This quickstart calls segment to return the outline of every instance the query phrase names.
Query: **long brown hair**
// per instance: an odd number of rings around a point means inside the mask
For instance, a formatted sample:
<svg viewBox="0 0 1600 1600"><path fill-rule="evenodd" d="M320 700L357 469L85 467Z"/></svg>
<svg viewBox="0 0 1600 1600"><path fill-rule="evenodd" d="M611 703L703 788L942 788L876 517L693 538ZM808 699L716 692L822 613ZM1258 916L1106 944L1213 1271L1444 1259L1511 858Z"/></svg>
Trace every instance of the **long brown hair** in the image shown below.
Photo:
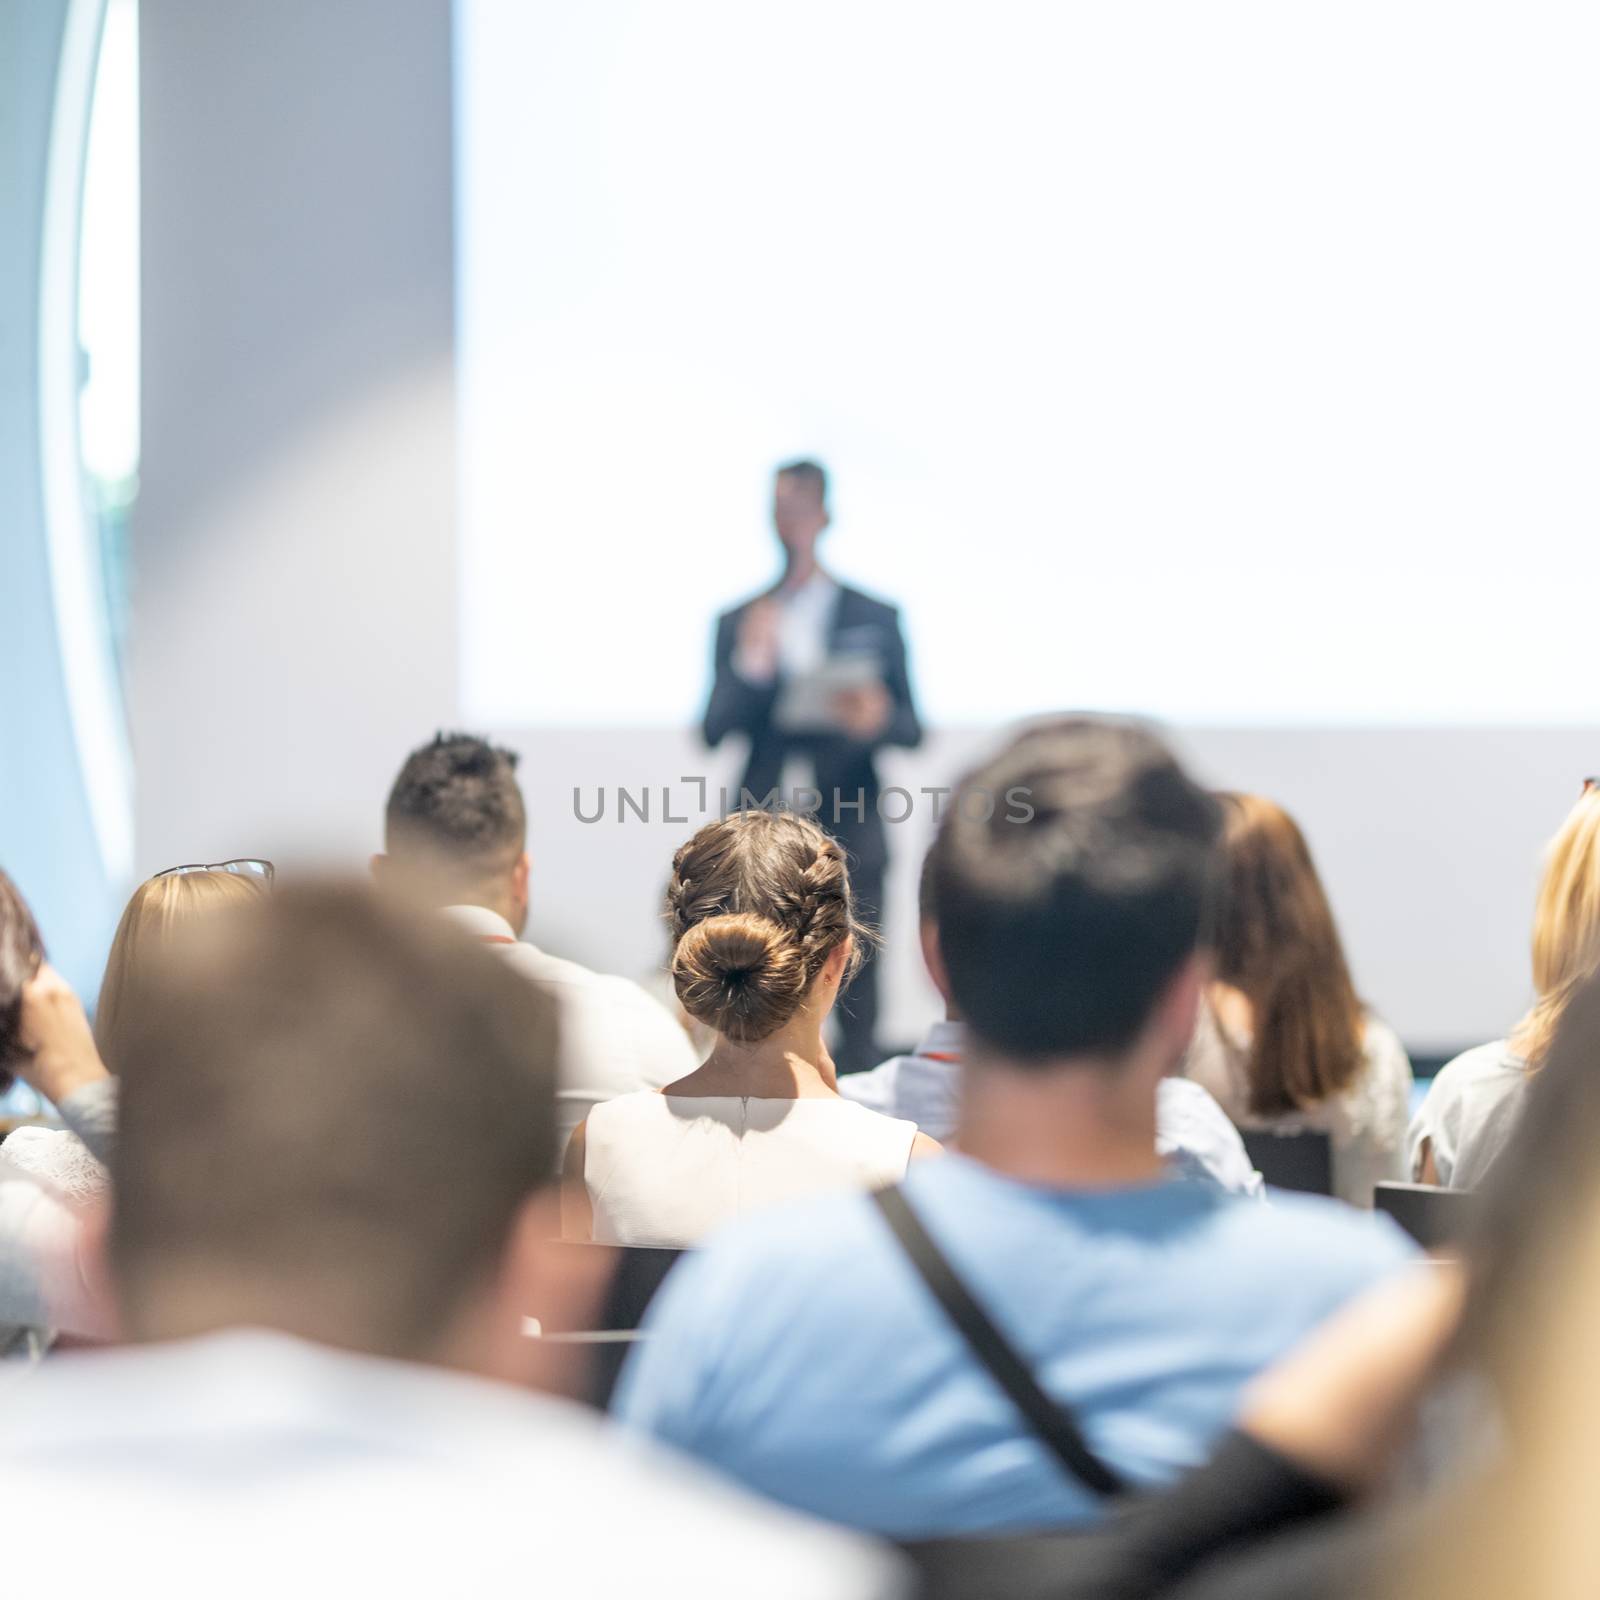
<svg viewBox="0 0 1600 1600"><path fill-rule="evenodd" d="M677 995L689 1015L736 1042L758 1042L785 1024L799 1008L830 954L847 939L853 940L849 971L853 971L871 934L857 922L843 849L814 822L791 812L744 811L706 825L676 853L668 893L668 920L675 941L671 969Z"/></svg>
<svg viewBox="0 0 1600 1600"><path fill-rule="evenodd" d="M1363 1009L1354 987L1330 906L1303 834L1290 816L1274 803L1256 795L1224 794L1223 888L1219 899L1215 941L1216 977L1244 994L1252 1010L1252 1038L1246 1069L1251 1113L1265 1117L1312 1106L1344 1091L1358 1075L1363 1061Z"/></svg>

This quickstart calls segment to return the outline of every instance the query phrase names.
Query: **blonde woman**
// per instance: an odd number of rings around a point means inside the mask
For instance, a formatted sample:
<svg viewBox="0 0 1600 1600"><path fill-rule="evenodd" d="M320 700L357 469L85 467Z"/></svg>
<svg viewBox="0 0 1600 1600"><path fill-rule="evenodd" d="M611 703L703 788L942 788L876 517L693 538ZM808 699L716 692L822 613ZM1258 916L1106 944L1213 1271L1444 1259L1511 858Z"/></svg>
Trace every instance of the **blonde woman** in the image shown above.
<svg viewBox="0 0 1600 1600"><path fill-rule="evenodd" d="M1559 1024L1575 991L1600 968L1600 790L1587 787L1548 847L1535 910L1532 955L1536 1002L1508 1037L1467 1051L1442 1068L1411 1125L1408 1138L1408 1165L1415 1181L1462 1189L1477 1188L1498 1157L1520 1114L1529 1083L1545 1062Z"/></svg>
<svg viewBox="0 0 1600 1600"><path fill-rule="evenodd" d="M131 897L116 930L102 980L95 1018L95 1036L101 1053L113 1074L116 1070L117 1041L137 1015L151 963L191 921L220 909L257 902L269 889L274 876L273 864L262 859L238 859L214 865L186 865L167 869L141 884Z"/></svg>
<svg viewBox="0 0 1600 1600"><path fill-rule="evenodd" d="M717 1225L752 1209L836 1188L874 1188L900 1181L911 1157L940 1151L912 1122L885 1116L840 1097L833 1063L822 1041L823 1026L862 956L867 930L858 922L843 848L812 821L796 814L749 811L708 824L677 852L668 897L675 992L687 1014L713 1032L711 1053L698 1069L662 1090L633 1092L595 1107L571 1138L566 1164L564 1227L569 1236L609 1243L681 1247L697 1243Z"/></svg>
<svg viewBox="0 0 1600 1600"><path fill-rule="evenodd" d="M177 931L220 908L259 901L272 881L272 865L262 861L234 861L217 866L175 867L148 880L135 891L117 927L102 982L94 1025L98 1061L115 1074L120 1043L138 1012L151 963ZM106 1186L105 1156L114 1144L117 1116L115 1083L104 1077L82 1099L70 1129L26 1127L13 1132L2 1147L9 1168L42 1184L72 1206L85 1207L99 1198Z"/></svg>

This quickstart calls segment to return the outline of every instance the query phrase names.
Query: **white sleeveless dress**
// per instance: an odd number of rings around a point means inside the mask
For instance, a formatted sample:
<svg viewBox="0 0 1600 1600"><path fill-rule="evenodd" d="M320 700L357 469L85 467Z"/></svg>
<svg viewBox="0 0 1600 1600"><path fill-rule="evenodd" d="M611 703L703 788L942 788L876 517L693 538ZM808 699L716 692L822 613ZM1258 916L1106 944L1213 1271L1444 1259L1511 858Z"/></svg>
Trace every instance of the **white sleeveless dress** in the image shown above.
<svg viewBox="0 0 1600 1600"><path fill-rule="evenodd" d="M593 1237L596 1242L673 1247L693 1246L719 1225L749 1211L831 1190L876 1188L904 1178L917 1130L912 1122L886 1116L837 1098L680 1097L645 1091L629 1094L595 1107L586 1121L584 1178L593 1209Z"/></svg>

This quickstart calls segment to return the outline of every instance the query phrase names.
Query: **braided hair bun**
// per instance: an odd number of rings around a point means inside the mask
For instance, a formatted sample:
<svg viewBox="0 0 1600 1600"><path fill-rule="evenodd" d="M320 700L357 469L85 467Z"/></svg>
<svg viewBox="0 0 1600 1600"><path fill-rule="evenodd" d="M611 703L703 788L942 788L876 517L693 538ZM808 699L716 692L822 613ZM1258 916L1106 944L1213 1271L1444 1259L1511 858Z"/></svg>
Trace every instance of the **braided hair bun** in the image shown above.
<svg viewBox="0 0 1600 1600"><path fill-rule="evenodd" d="M677 852L668 891L668 914L674 938L672 973L678 996L688 1014L735 1042L755 1042L777 1031L798 1011L830 954L848 939L853 940L847 976L855 970L870 932L856 921L843 849L809 818L786 812L745 811L708 824Z"/></svg>

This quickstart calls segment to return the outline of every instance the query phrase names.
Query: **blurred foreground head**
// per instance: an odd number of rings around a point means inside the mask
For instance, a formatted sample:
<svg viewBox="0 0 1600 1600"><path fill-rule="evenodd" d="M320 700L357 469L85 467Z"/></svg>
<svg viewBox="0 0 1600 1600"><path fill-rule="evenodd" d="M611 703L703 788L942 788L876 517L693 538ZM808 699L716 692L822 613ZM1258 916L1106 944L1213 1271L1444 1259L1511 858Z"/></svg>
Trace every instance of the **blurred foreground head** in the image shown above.
<svg viewBox="0 0 1600 1600"><path fill-rule="evenodd" d="M157 971L122 1048L123 1111L108 1259L125 1333L136 1340L182 1337L237 1325L265 1327L372 1354L482 1367L486 1323L521 1327L507 1309L519 1287L506 1284L555 1168L553 1011L534 987L452 928L386 908L362 890L327 886L285 890L249 915L219 915L175 948Z"/></svg>
<svg viewBox="0 0 1600 1600"><path fill-rule="evenodd" d="M1417 1600L1498 1600L1501 1596L1572 1597L1600 1594L1600 1526L1593 1513L1593 1479L1600 1451L1600 1373L1593 1354L1600 1331L1600 977L1588 977L1571 986L1516 1132L1497 1161L1482 1192L1462 1350L1493 1381L1498 1448L1485 1472L1470 1479L1429 1522L1435 1534L1400 1572L1390 1592Z"/></svg>

